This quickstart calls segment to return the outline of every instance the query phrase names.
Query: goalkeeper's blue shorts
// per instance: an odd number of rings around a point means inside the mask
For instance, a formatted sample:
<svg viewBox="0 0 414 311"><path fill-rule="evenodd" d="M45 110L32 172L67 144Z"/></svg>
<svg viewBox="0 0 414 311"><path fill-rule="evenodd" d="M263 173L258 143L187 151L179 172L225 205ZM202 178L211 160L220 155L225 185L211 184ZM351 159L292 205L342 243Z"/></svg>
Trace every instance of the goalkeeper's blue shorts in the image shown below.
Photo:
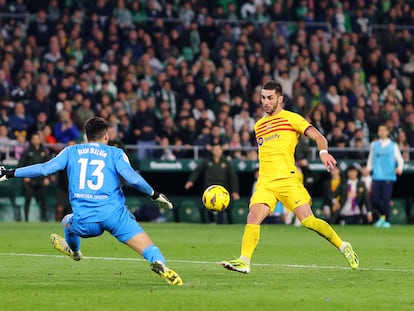
<svg viewBox="0 0 414 311"><path fill-rule="evenodd" d="M120 242L125 243L137 234L144 232L144 231L137 221L133 214L126 208L125 208L116 213L112 214L106 220L99 222L90 222L78 221L73 216L73 214L66 215L62 221L63 225L69 232L84 238L100 236L104 231L108 231L112 235L117 238Z"/></svg>

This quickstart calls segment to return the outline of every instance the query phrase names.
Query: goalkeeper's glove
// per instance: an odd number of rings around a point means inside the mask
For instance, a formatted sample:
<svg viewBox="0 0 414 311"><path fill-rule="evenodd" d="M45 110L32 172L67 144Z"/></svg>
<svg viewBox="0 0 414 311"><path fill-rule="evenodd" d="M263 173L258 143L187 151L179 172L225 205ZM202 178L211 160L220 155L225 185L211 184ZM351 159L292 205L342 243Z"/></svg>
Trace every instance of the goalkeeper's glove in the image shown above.
<svg viewBox="0 0 414 311"><path fill-rule="evenodd" d="M8 180L10 178L14 178L15 176L15 170L13 169L7 169L3 166L0 166L0 182Z"/></svg>
<svg viewBox="0 0 414 311"><path fill-rule="evenodd" d="M163 194L155 190L152 196L151 197L152 201L153 199L159 207L162 208L172 209L173 207L173 205L171 201Z"/></svg>

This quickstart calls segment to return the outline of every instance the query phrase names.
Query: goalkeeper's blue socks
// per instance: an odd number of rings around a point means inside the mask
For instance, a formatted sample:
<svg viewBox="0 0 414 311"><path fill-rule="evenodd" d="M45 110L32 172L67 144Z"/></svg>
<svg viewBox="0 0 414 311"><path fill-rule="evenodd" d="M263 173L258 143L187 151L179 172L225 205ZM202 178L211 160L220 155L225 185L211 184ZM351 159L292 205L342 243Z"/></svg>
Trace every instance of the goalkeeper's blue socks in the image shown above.
<svg viewBox="0 0 414 311"><path fill-rule="evenodd" d="M67 228L64 228L64 231L65 239L69 246L73 252L78 252L80 249L80 244L81 240L80 237L74 234L69 232Z"/></svg>
<svg viewBox="0 0 414 311"><path fill-rule="evenodd" d="M77 252L80 251L80 245L81 241L80 237L72 233L71 234L67 228L67 226L70 221L72 217L72 215L68 215L64 217L61 222L64 230L64 236L67 243L73 252Z"/></svg>
<svg viewBox="0 0 414 311"><path fill-rule="evenodd" d="M142 256L148 261L151 263L158 262L162 263L164 266L166 262L165 259L160 250L157 246L153 245L151 245L149 246L143 250Z"/></svg>

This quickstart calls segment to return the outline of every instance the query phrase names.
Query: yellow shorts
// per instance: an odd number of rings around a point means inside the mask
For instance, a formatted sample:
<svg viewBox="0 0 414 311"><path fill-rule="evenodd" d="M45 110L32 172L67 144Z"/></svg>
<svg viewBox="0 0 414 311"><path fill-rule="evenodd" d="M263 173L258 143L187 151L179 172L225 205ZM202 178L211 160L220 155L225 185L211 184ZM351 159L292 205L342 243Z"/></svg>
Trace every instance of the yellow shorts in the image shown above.
<svg viewBox="0 0 414 311"><path fill-rule="evenodd" d="M297 176L294 176L289 178L276 180L269 182L262 182L259 177L256 187L256 189L251 198L249 206L260 203L265 204L269 207L271 213L279 200L289 211L293 211L297 207L311 202L311 198L307 190Z"/></svg>

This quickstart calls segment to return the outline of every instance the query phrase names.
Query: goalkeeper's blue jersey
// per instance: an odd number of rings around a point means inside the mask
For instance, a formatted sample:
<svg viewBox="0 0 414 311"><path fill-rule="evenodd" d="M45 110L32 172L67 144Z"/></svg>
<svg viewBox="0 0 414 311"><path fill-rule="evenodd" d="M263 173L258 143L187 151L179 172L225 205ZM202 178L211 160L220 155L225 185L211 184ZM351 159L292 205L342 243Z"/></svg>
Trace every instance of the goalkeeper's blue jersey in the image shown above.
<svg viewBox="0 0 414 311"><path fill-rule="evenodd" d="M153 194L153 189L131 166L128 158L122 149L100 143L93 142L89 143L69 146L65 148L55 157L47 162L19 168L15 169L15 177L27 177L46 176L54 173L60 170L66 169L68 174L68 184L69 198L75 218L81 220L97 222L106 219L117 209L125 208L125 197L120 186L120 175L129 184L144 194L149 196Z"/></svg>

